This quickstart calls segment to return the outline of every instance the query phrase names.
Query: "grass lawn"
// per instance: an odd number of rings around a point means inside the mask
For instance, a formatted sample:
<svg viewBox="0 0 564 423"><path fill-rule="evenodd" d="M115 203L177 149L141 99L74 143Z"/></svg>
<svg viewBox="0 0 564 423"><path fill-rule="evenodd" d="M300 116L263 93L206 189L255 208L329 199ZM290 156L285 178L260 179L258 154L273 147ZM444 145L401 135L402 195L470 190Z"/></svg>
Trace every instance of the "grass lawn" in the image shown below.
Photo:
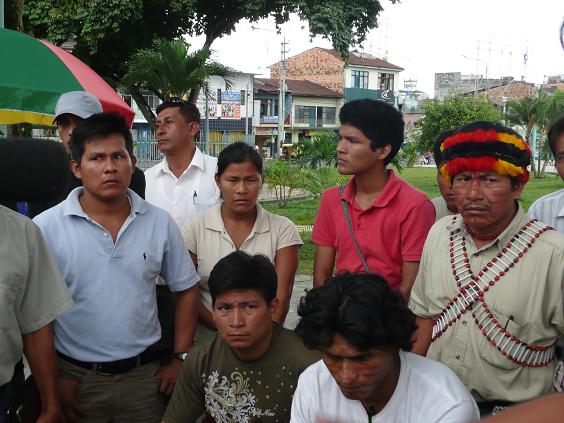
<svg viewBox="0 0 564 423"><path fill-rule="evenodd" d="M286 208L281 208L274 204L264 204L264 208L271 212L288 217L291 220L297 225L313 225L319 204L319 200L306 200L302 201L290 202ZM534 201L540 197L563 188L563 184L558 175L548 174L545 178L538 180L532 178L526 186L522 194L521 201L526 211ZM399 176L408 182L424 192L431 198L438 196L439 192L436 182L436 168L410 168L404 170ZM315 245L310 241L310 233L301 233L304 244L300 253L300 262L297 274L312 274Z"/></svg>

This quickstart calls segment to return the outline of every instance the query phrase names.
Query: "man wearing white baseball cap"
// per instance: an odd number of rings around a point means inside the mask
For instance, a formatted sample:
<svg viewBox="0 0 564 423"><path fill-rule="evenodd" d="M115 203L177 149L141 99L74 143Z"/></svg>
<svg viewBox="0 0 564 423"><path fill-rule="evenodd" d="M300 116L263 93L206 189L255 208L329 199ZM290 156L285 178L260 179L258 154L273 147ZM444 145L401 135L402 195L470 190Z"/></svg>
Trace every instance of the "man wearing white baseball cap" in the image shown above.
<svg viewBox="0 0 564 423"><path fill-rule="evenodd" d="M55 116L54 123L56 123L58 133L64 144L65 148L69 151L69 144L71 135L73 130L79 122L95 114L103 112L102 106L98 99L92 94L86 91L73 91L62 94L57 101L55 109Z"/></svg>
<svg viewBox="0 0 564 423"><path fill-rule="evenodd" d="M85 91L72 91L62 94L59 98L55 107L55 115L54 122L57 126L57 130L66 150L70 153L70 149L69 145L74 128L83 120L95 114L102 113L103 109L101 103L92 93ZM69 180L67 188L62 197L52 202L36 202L28 204L29 216L32 218L44 211L54 206L64 200L71 191L75 188L82 185L82 181L76 178L72 173L69 165ZM145 177L143 172L139 168L135 167L129 187L141 197L145 199Z"/></svg>

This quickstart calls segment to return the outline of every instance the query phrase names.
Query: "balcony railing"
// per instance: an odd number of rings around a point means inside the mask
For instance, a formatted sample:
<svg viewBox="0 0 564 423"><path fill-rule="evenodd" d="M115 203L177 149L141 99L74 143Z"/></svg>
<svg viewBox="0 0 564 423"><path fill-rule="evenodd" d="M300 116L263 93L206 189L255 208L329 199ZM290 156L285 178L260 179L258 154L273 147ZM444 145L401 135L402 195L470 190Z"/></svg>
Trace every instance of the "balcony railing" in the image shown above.
<svg viewBox="0 0 564 423"><path fill-rule="evenodd" d="M262 115L264 116L260 116L260 123L263 124L278 124L278 116L272 116Z"/></svg>

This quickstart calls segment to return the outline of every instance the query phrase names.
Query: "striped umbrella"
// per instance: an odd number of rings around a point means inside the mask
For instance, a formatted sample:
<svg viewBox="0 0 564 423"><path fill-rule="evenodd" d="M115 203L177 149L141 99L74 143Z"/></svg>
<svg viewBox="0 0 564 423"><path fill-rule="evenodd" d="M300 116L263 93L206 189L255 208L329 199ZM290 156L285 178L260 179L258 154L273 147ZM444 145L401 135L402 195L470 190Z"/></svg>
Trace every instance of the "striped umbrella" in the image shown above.
<svg viewBox="0 0 564 423"><path fill-rule="evenodd" d="M45 41L37 39L22 33L0 28L0 54L3 59L0 68L0 124L30 123L40 125L53 125L55 106L60 95L66 92L84 90L92 93L98 98L104 111L112 111L122 114L131 128L134 116L134 112L112 87L105 82L98 74L77 58L64 50Z"/></svg>

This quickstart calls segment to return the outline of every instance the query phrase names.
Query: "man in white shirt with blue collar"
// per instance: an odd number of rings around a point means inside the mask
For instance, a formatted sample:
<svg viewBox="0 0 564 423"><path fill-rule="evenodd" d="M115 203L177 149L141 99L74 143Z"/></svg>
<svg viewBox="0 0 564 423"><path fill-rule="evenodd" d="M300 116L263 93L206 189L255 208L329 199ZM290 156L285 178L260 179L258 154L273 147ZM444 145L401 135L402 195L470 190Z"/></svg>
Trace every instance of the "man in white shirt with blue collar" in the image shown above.
<svg viewBox="0 0 564 423"><path fill-rule="evenodd" d="M164 410L163 394L171 394L185 354L191 346L197 318L198 289L197 284L199 278L185 249L179 229L168 213L147 203L128 188L135 162L131 134L122 117L114 113L101 113L84 120L74 129L71 140L71 168L75 176L82 180L83 186L73 190L66 200L35 218L49 245L75 302L73 308L56 319L54 326L55 344L59 357L60 376L58 384L63 412L68 422L159 422ZM176 296L174 349L175 355L168 364L162 366L149 349L160 337L154 281L161 274Z"/></svg>
<svg viewBox="0 0 564 423"><path fill-rule="evenodd" d="M564 189L557 191L542 197L534 202L528 210L529 215L552 227L564 235ZM556 170L564 182L564 116L563 116L552 125L548 133L549 145L554 158Z"/></svg>
<svg viewBox="0 0 564 423"><path fill-rule="evenodd" d="M156 136L159 149L165 156L164 160L146 171L146 199L151 203L168 211L181 228L189 216L199 211L204 211L219 200L219 190L214 179L217 166L217 158L202 153L195 144L195 138L200 128L200 113L195 105L176 97L171 97L157 107Z"/></svg>

